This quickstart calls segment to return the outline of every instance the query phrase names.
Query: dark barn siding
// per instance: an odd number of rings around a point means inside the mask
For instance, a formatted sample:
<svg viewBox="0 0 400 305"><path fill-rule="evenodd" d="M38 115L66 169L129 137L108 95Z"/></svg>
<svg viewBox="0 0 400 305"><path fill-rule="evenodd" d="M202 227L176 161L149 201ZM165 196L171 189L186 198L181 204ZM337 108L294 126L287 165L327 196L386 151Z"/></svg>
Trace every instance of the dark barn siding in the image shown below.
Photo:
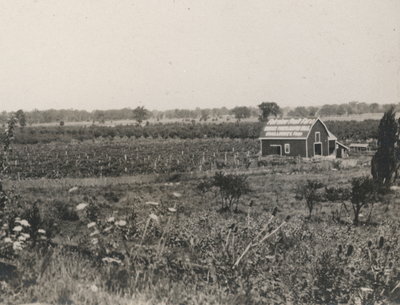
<svg viewBox="0 0 400 305"><path fill-rule="evenodd" d="M308 157L313 157L314 155L315 131L316 132L320 132L320 137L322 144L322 146L323 156L327 156L329 155L329 151L328 134L325 127L323 125L320 121L317 121L312 128L309 136L307 140L308 146Z"/></svg>
<svg viewBox="0 0 400 305"><path fill-rule="evenodd" d="M306 157L306 144L304 139L290 139L284 140L286 139L269 139L267 140L261 140L262 142L262 154L263 156L273 154L273 150L271 149L270 145L281 145L282 147L282 156L297 156ZM284 148L284 144L290 144L290 152L289 154L285 154Z"/></svg>

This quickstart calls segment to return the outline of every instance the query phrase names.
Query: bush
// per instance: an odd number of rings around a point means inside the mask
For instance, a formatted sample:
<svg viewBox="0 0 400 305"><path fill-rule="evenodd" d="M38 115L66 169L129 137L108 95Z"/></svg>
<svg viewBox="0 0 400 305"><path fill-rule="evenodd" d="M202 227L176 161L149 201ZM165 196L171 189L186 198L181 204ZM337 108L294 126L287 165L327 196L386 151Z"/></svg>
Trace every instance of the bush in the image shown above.
<svg viewBox="0 0 400 305"><path fill-rule="evenodd" d="M376 200L376 186L373 179L369 177L361 177L357 178L353 178L351 182L352 187L351 190L351 202L354 214L353 221L354 225L358 225L359 221L359 216L362 208L367 206L369 204L373 204Z"/></svg>
<svg viewBox="0 0 400 305"><path fill-rule="evenodd" d="M327 201L334 202L345 201L349 199L351 194L351 193L350 189L346 188L336 187L325 187L325 198Z"/></svg>
<svg viewBox="0 0 400 305"><path fill-rule="evenodd" d="M322 195L317 191L325 186L320 182L319 181L307 180L306 184L297 186L295 198L299 200L303 200L304 198L309 214L309 218L311 218L312 213L316 204L323 199Z"/></svg>
<svg viewBox="0 0 400 305"><path fill-rule="evenodd" d="M212 179L210 185L217 188L220 196L221 202L221 209L224 210L237 211L240 198L251 191L246 176L242 175L228 174L221 172L217 172Z"/></svg>
<svg viewBox="0 0 400 305"><path fill-rule="evenodd" d="M54 204L55 213L54 213L58 219L68 221L75 221L79 220L79 217L77 213L74 208L70 206L66 203L61 201L55 201Z"/></svg>

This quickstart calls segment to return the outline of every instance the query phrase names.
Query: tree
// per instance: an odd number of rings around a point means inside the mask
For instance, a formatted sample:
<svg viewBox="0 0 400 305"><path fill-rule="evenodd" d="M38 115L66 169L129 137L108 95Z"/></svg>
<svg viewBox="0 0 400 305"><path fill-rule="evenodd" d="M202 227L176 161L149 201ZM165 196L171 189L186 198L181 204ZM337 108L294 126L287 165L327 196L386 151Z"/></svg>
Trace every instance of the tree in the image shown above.
<svg viewBox="0 0 400 305"><path fill-rule="evenodd" d="M380 112L381 108L380 110L380 105L377 103L373 103L369 105L369 111L372 113L376 113Z"/></svg>
<svg viewBox="0 0 400 305"><path fill-rule="evenodd" d="M308 112L308 116L311 116L312 117L316 115L319 109L319 108L314 106L311 106L307 107Z"/></svg>
<svg viewBox="0 0 400 305"><path fill-rule="evenodd" d="M388 187L395 181L397 177L399 154L398 144L400 144L398 138L398 122L396 122L394 108L392 107L385 113L380 122L378 129L378 138L377 140L378 148L371 162L371 172L374 179L379 185Z"/></svg>
<svg viewBox="0 0 400 305"><path fill-rule="evenodd" d="M207 121L210 115L210 110L208 109L202 109L200 115L200 121Z"/></svg>
<svg viewBox="0 0 400 305"><path fill-rule="evenodd" d="M290 116L299 117L306 117L308 116L308 112L306 107L302 106L297 106L293 111L292 109L289 113Z"/></svg>
<svg viewBox="0 0 400 305"><path fill-rule="evenodd" d="M150 112L142 106L137 106L133 111L133 119L135 120L140 124L145 120L149 119L150 117Z"/></svg>
<svg viewBox="0 0 400 305"><path fill-rule="evenodd" d="M322 195L317 191L325 186L320 182L319 181L307 180L306 184L298 186L296 192L295 198L298 200L303 200L304 198L309 214L308 218L311 218L312 212L317 203L322 199Z"/></svg>
<svg viewBox="0 0 400 305"><path fill-rule="evenodd" d="M235 117L239 122L242 119L248 118L251 116L251 112L249 108L244 106L239 106L241 107L236 107L231 110L231 112Z"/></svg>
<svg viewBox="0 0 400 305"><path fill-rule="evenodd" d="M19 124L21 127L25 127L26 125L26 119L25 114L22 109L18 110L15 114L16 119L17 119Z"/></svg>
<svg viewBox="0 0 400 305"><path fill-rule="evenodd" d="M345 105L341 104L342 105L338 105L336 109L336 115L345 115L347 111L346 112L346 108Z"/></svg>
<svg viewBox="0 0 400 305"><path fill-rule="evenodd" d="M281 114L281 110L279 106L274 102L263 102L257 106L259 107L259 108L261 112L259 119L261 122L267 122L270 115L271 116L272 115L276 117L280 114Z"/></svg>
<svg viewBox="0 0 400 305"><path fill-rule="evenodd" d="M221 201L222 210L228 210L232 211L235 203L235 211L237 211L240 198L244 195L250 193L250 188L246 176L242 175L228 174L221 172L216 172L209 185L218 189Z"/></svg>
<svg viewBox="0 0 400 305"><path fill-rule="evenodd" d="M12 116L8 119L6 128L3 134L0 134L0 217L2 216L2 212L8 198L2 187L2 183L3 175L5 170L8 166L8 160L7 155L11 149L11 144L14 138L14 133L15 127L17 123L17 119L16 116ZM0 222L1 224L1 217Z"/></svg>
<svg viewBox="0 0 400 305"><path fill-rule="evenodd" d="M97 121L100 123L104 123L105 121L105 112L100 110L95 110L93 116L93 124L96 120Z"/></svg>
<svg viewBox="0 0 400 305"><path fill-rule="evenodd" d="M2 153L6 153L10 150L10 146L12 142L14 139L14 133L15 127L17 123L17 119L15 116L11 116L8 120L6 129L2 135L0 135L0 143L2 147ZM0 161L2 160L1 157L3 155L0 155Z"/></svg>
<svg viewBox="0 0 400 305"><path fill-rule="evenodd" d="M351 182L352 187L351 192L351 202L353 210L354 216L353 220L353 224L357 226L359 223L359 216L362 208L374 202L376 197L376 186L373 180L369 177L359 177L357 178L353 178Z"/></svg>
<svg viewBox="0 0 400 305"><path fill-rule="evenodd" d="M336 105L326 104L322 106L319 112L320 115L322 116L326 116L337 115L338 109L337 111L338 106Z"/></svg>

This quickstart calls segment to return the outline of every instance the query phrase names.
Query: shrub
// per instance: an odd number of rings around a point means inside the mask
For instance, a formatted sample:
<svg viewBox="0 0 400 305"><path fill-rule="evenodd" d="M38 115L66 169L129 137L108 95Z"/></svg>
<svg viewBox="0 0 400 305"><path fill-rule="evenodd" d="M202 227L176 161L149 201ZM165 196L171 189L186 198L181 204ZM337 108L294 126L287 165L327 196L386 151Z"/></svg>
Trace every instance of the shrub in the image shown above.
<svg viewBox="0 0 400 305"><path fill-rule="evenodd" d="M309 218L311 218L312 213L316 204L322 199L322 195L317 191L325 186L320 182L319 181L307 180L306 184L297 186L295 198L299 200L305 200L306 206L308 210L309 214Z"/></svg>
<svg viewBox="0 0 400 305"><path fill-rule="evenodd" d="M95 221L98 219L100 212L100 208L96 202L95 203L95 198L91 198L93 199L89 200L89 203L85 211L86 211L86 217L91 221Z"/></svg>
<svg viewBox="0 0 400 305"><path fill-rule="evenodd" d="M356 178L353 178L351 182L352 187L351 190L351 198L350 198L354 214L353 221L354 225L358 225L359 221L359 216L362 208L369 204L373 204L376 200L376 186L373 180L369 177L360 177Z"/></svg>
<svg viewBox="0 0 400 305"><path fill-rule="evenodd" d="M66 203L62 201L55 201L54 203L55 213L56 217L61 220L70 221L75 221L79 220L79 217L77 213L74 208L70 206Z"/></svg>
<svg viewBox="0 0 400 305"><path fill-rule="evenodd" d="M240 198L251 191L246 176L242 175L228 174L221 172L216 172L213 178L210 185L217 188L220 196L221 202L221 206L222 210L228 210L233 211L233 207L235 211L237 211Z"/></svg>
<svg viewBox="0 0 400 305"><path fill-rule="evenodd" d="M351 194L350 189L346 188L338 187L325 187L325 199L331 202L334 202L345 201L349 199Z"/></svg>
<svg viewBox="0 0 400 305"><path fill-rule="evenodd" d="M212 186L212 183L204 179L196 186L196 191L201 197L203 201L205 196L206 195L208 191L209 192Z"/></svg>

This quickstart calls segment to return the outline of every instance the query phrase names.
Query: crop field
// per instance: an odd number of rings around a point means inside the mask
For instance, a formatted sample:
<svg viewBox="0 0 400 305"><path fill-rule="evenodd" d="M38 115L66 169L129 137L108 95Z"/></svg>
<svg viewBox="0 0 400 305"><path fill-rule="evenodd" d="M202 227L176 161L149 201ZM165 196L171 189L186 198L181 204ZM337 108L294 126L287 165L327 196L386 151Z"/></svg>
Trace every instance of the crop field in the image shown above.
<svg viewBox="0 0 400 305"><path fill-rule="evenodd" d="M70 144L50 143L52 144L15 145L13 150L8 157L9 166L5 172L13 179L38 178L95 177L146 174L161 174L177 172L183 172L204 171L214 169L247 167L259 150L259 141L250 139L211 139L177 140L172 139L162 140L129 139L121 141L89 141Z"/></svg>

